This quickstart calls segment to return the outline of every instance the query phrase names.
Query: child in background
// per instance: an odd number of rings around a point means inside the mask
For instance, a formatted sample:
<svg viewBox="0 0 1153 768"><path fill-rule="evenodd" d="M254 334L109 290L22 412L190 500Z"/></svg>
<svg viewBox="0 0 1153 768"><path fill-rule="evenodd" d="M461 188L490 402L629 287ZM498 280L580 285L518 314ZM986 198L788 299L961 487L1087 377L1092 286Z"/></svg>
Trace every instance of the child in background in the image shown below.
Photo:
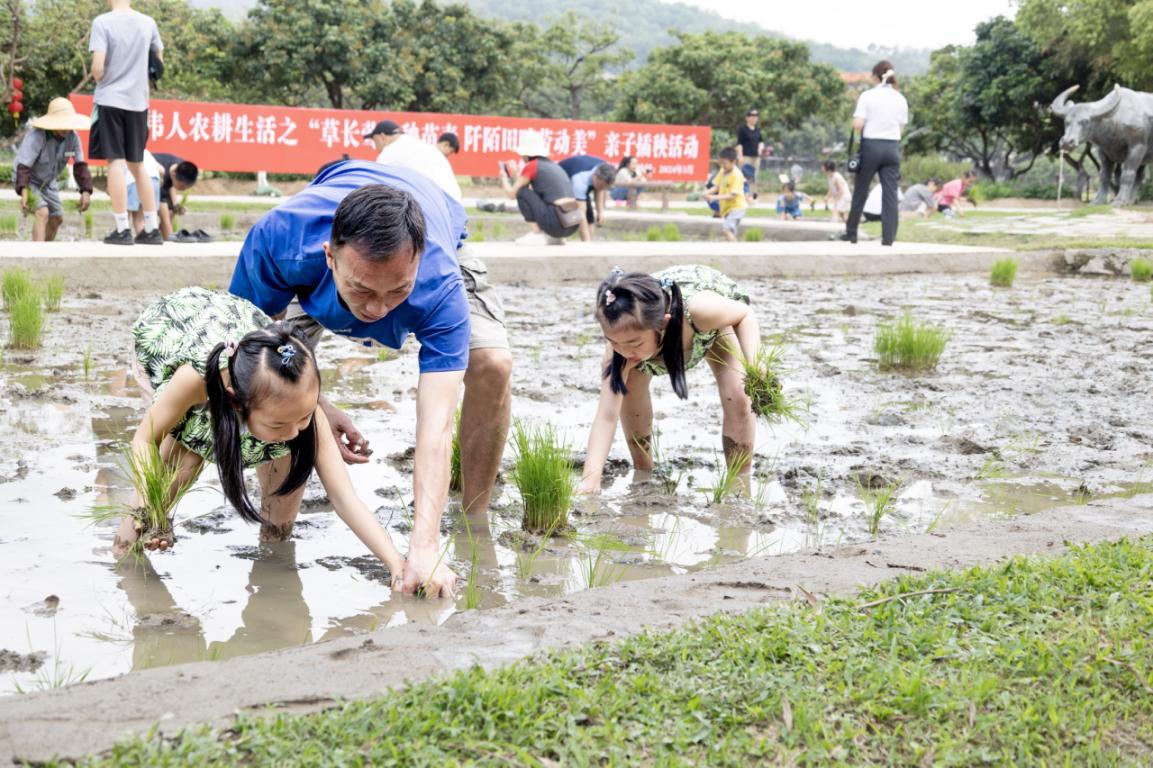
<svg viewBox="0 0 1153 768"><path fill-rule="evenodd" d="M729 277L705 266L689 265L669 268L652 275L625 272L617 267L598 288L595 314L606 340L598 411L590 431L580 493L597 493L619 421L623 429L636 470L652 469L652 407L649 390L653 376L667 375L678 398L688 399L685 371L706 360L715 377L723 410L722 445L729 467L740 466L743 475L752 468L746 457L752 452L755 438L755 419L749 397L745 392L741 358L752 360L760 346L759 325L746 296Z"/></svg>
<svg viewBox="0 0 1153 768"><path fill-rule="evenodd" d="M968 169L961 177L946 183L941 187L936 196L938 210L948 218L955 216L964 216L961 203L977 179L974 171Z"/></svg>
<svg viewBox="0 0 1153 768"><path fill-rule="evenodd" d="M306 340L241 298L190 286L160 299L143 312L133 327L137 379L152 401L131 442L135 455L144 457L153 443L165 461L181 468L178 487L197 477L204 461L216 461L223 493L244 520L260 524L262 540L287 539L298 513L304 486L314 466L337 514L388 568L395 584L400 583L404 561L386 532L355 493L323 410L319 408L320 378L317 362ZM139 527L132 515L123 516L113 549L119 555L138 539ZM259 512L246 493L243 469L256 466L264 493ZM148 548L166 550L172 541L149 541Z"/></svg>
<svg viewBox="0 0 1153 768"><path fill-rule="evenodd" d="M803 215L802 204L808 200L808 196L796 190L795 182L790 181L785 184L781 195L777 198L776 211L784 221L801 219Z"/></svg>
<svg viewBox="0 0 1153 768"><path fill-rule="evenodd" d="M727 147L721 151L719 158L721 167L714 179L716 190L705 194L704 200L719 203L719 213L722 219L722 231L726 241L736 242L740 223L746 212L748 206L745 194L745 176L736 168L737 154L735 148Z"/></svg>
<svg viewBox="0 0 1153 768"><path fill-rule="evenodd" d="M851 203L852 194L846 179L837 170L837 166L834 161L828 160L823 162L822 167L827 179L828 187L826 198L826 205L831 214L831 221L836 222L846 222Z"/></svg>

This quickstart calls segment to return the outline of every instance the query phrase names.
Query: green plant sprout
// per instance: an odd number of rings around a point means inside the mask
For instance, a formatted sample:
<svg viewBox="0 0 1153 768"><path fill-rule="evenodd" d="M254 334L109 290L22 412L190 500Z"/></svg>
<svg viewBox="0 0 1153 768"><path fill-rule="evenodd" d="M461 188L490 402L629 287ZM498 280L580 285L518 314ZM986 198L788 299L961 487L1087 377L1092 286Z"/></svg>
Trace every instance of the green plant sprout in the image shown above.
<svg viewBox="0 0 1153 768"><path fill-rule="evenodd" d="M524 512L522 527L529 532L538 533L552 529L561 530L567 527L568 512L575 492L575 483L569 446L550 424L531 428L519 420L514 424L512 440L515 452L515 463L511 476L521 496Z"/></svg>
<svg viewBox="0 0 1153 768"><path fill-rule="evenodd" d="M234 216L230 214L221 214L219 221L220 229L224 232L230 232L234 229L236 221Z"/></svg>
<svg viewBox="0 0 1153 768"><path fill-rule="evenodd" d="M44 279L42 284L44 303L44 309L48 312L59 312L61 305L64 291L65 281L63 275L50 275Z"/></svg>
<svg viewBox="0 0 1153 768"><path fill-rule="evenodd" d="M0 279L0 296L2 294L4 309L10 312L11 305L15 300L35 293L35 285L29 272L21 268L13 268L4 270Z"/></svg>
<svg viewBox="0 0 1153 768"><path fill-rule="evenodd" d="M460 438L460 425L461 411L459 407L455 411L451 451L450 474L450 485L449 487L451 492L460 492L462 488L461 451Z"/></svg>
<svg viewBox="0 0 1153 768"><path fill-rule="evenodd" d="M630 549L625 545L611 537L603 535L586 536L583 542L585 546L578 557L578 566L581 573L582 585L589 589L604 586L618 580L621 576L620 569L613 565L609 553L615 551L624 551Z"/></svg>
<svg viewBox="0 0 1153 768"><path fill-rule="evenodd" d="M743 235L743 240L746 242L762 242L764 238L764 233L762 229L753 227L753 228L746 229Z"/></svg>
<svg viewBox="0 0 1153 768"><path fill-rule="evenodd" d="M90 346L87 346L83 354L82 363L83 377L86 382L90 380L93 367L92 351Z"/></svg>
<svg viewBox="0 0 1153 768"><path fill-rule="evenodd" d="M653 225L648 228L645 234L645 240L651 242L659 242L662 238L662 231L659 226Z"/></svg>
<svg viewBox="0 0 1153 768"><path fill-rule="evenodd" d="M10 347L29 350L39 348L41 344L41 337L43 326L43 316L39 297L35 293L15 299L9 308L10 314Z"/></svg>
<svg viewBox="0 0 1153 768"><path fill-rule="evenodd" d="M717 480L715 485L698 488L697 490L705 493L707 502L714 505L723 503L728 498L739 491L744 487L743 474L752 459L752 453L748 451L743 451L735 454L729 459L717 459Z"/></svg>
<svg viewBox="0 0 1153 768"><path fill-rule="evenodd" d="M472 526L466 514L463 518L468 539L469 553L469 571L467 576L464 594L464 603L466 611L479 608L481 598L479 584L479 550L477 542L472 530Z"/></svg>
<svg viewBox="0 0 1153 768"><path fill-rule="evenodd" d="M781 363L784 349L783 342L779 340L772 344L762 344L752 360L745 359L732 341L727 342L728 348L740 362L740 369L744 379L744 391L749 396L754 414L770 423L775 422L790 421L806 427L809 405L807 401L785 395L781 379L783 371Z"/></svg>
<svg viewBox="0 0 1153 768"><path fill-rule="evenodd" d="M549 542L557 532L559 526L563 520L558 516L553 522L549 529L539 536L538 544L526 557L523 552L518 552L516 558L516 566L518 578L525 579L532 575L533 565L546 548Z"/></svg>
<svg viewBox="0 0 1153 768"><path fill-rule="evenodd" d="M908 309L901 316L889 323L880 323L874 341L874 349L878 356L878 363L881 370L898 369L914 371L929 370L935 368L946 345L951 336L950 332L932 325L915 321Z"/></svg>
<svg viewBox="0 0 1153 768"><path fill-rule="evenodd" d="M1130 275L1132 280L1136 282L1149 282L1153 275L1153 263L1148 260L1140 258L1136 258L1129 262Z"/></svg>
<svg viewBox="0 0 1153 768"><path fill-rule="evenodd" d="M993 265L990 278L990 282L992 286L1008 288L1013 286L1018 267L1018 263L1016 259L1010 257L997 260Z"/></svg>
<svg viewBox="0 0 1153 768"><path fill-rule="evenodd" d="M880 487L874 487L862 482L858 479L858 486L861 499L865 504L869 534L876 535L879 531L881 523L892 507L895 501L897 493L901 485L900 481L892 481Z"/></svg>

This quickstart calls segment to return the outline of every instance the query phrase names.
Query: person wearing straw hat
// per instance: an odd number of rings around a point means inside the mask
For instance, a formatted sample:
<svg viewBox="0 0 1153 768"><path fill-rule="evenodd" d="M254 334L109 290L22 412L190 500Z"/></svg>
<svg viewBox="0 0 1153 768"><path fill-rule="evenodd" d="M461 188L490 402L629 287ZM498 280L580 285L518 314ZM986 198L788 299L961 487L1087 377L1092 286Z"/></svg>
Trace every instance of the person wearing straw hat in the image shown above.
<svg viewBox="0 0 1153 768"><path fill-rule="evenodd" d="M543 135L536 131L522 131L518 145L514 150L524 161L514 182L505 163L500 163L500 180L507 197L516 200L521 213L532 231L517 239L515 243L527 245L563 244L564 239L577 232L584 214L574 196L571 180L563 168L549 159L549 149Z"/></svg>
<svg viewBox="0 0 1153 768"><path fill-rule="evenodd" d="M68 98L58 97L51 100L47 114L32 120L15 156L15 191L20 196L23 213L28 214L30 194L35 192L37 199L32 236L34 241L53 241L63 220L63 209L57 180L71 159L73 163L73 174L80 191L80 212L88 210L93 189L92 178L77 131L90 129L90 121L87 116L78 114Z"/></svg>

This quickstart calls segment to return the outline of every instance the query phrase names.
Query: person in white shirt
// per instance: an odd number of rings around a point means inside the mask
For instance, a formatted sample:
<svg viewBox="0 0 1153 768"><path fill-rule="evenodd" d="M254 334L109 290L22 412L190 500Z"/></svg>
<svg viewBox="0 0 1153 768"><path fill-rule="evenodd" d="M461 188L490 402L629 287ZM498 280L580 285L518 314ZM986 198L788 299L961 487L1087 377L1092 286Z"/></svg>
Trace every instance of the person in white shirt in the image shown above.
<svg viewBox="0 0 1153 768"><path fill-rule="evenodd" d="M900 176L900 142L902 129L908 121L908 103L899 91L895 73L889 60L882 60L873 67L872 74L878 85L860 95L853 117L853 131L860 132L861 164L855 178L853 198L843 239L853 243L857 242L858 228L874 175L879 175L882 191L882 245L891 246L896 237L899 214L898 209L898 183Z"/></svg>
<svg viewBox="0 0 1153 768"><path fill-rule="evenodd" d="M462 193L451 165L446 157L436 146L413 137L404 132L396 122L389 120L381 120L364 138L372 142L378 152L376 162L385 165L405 167L419 172L433 181L447 194L458 202L462 202Z"/></svg>

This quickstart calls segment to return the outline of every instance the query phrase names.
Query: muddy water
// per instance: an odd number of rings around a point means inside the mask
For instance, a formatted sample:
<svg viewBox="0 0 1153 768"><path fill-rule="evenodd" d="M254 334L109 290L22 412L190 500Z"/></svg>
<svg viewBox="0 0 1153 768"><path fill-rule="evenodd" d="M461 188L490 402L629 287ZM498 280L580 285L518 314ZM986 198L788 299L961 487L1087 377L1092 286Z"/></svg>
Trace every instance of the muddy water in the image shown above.
<svg viewBox="0 0 1153 768"><path fill-rule="evenodd" d="M128 501L128 486L117 466L119 448L142 415L142 401L124 370L129 326L148 295L68 296L62 314L50 316L45 347L32 355L6 350L0 380L0 645L0 691L39 689L181 661L219 659L411 622L443 622L456 611L495 606L527 596L554 596L614 581L690 571L728 560L869 539L864 487L898 484L894 502L879 523L880 535L939 528L976 516L1025 514L1082 497L1131 494L1153 483L1145 407L1150 393L1146 339L1153 325L1149 289L1118 278L1024 280L1012 291L993 291L980 278L891 278L748 282L765 334L780 334L786 343L787 389L811 402L810 425L759 429L752 487L741 497L711 504L720 444L720 411L706 366L689 373L690 401L682 405L663 381L653 387L661 463L653 475L630 472L619 439L602 498L579 502L572 537L542 542L520 533L516 489L505 487L489 520L466 525L454 509L445 518L446 557L463 577L456 604L392 596L381 568L334 516L319 485L312 485L291 542L259 546L255 531L226 510L211 467L177 509L178 546L141 566L113 568L109 549L113 522L93 524L85 514ZM566 285L551 291L512 288L504 292L516 354L514 415L529 421L549 420L581 447L595 403L600 342L586 311L591 287ZM329 337L320 348L327 393L351 412L376 449L371 465L351 469L354 484L402 546L411 525L409 448L414 418L415 349L384 356ZM876 324L905 308L954 332L937 373L915 377L876 372L870 347Z"/></svg>

